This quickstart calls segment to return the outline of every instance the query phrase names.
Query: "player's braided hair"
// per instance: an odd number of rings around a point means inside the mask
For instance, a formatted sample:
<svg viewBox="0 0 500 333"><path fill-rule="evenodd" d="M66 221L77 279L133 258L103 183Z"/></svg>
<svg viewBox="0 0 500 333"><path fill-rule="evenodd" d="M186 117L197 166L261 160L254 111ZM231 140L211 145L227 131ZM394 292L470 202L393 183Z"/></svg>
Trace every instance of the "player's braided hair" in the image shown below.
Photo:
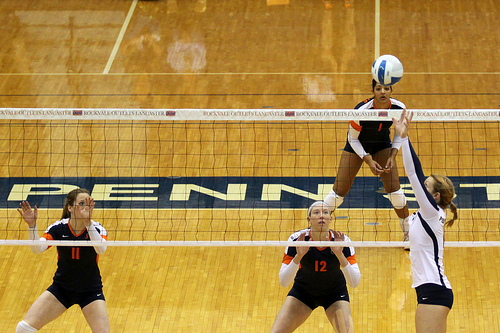
<svg viewBox="0 0 500 333"><path fill-rule="evenodd" d="M458 217L457 212L457 208L452 201L454 197L455 193L454 185L448 177L440 175L432 174L431 176L434 180L434 190L440 194L440 199L438 203L443 209L449 208L453 215L453 218L447 221L445 225L450 228Z"/></svg>

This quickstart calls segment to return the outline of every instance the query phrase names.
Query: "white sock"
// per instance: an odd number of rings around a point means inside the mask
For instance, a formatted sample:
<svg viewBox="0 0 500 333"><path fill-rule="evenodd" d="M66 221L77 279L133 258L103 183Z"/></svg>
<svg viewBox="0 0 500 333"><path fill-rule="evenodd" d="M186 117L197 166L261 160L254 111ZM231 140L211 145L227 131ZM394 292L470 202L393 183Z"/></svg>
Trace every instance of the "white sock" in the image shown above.
<svg viewBox="0 0 500 333"><path fill-rule="evenodd" d="M19 322L16 329L16 333L31 333L38 332L36 331L38 330L31 326L23 320L24 321Z"/></svg>

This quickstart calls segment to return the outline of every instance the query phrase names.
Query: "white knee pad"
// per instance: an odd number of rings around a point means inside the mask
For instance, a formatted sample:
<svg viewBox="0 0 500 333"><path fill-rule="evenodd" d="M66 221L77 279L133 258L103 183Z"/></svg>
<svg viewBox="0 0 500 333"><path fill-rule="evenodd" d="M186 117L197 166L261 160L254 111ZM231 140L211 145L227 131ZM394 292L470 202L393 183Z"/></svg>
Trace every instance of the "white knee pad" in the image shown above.
<svg viewBox="0 0 500 333"><path fill-rule="evenodd" d="M337 207L341 205L344 199L344 197L337 195L332 189L325 198L324 200L331 208L332 213Z"/></svg>
<svg viewBox="0 0 500 333"><path fill-rule="evenodd" d="M389 200L390 200L392 204L395 209L401 209L405 207L407 202L403 191L400 187L400 189L394 192L388 193Z"/></svg>
<svg viewBox="0 0 500 333"><path fill-rule="evenodd" d="M16 329L16 333L31 333L38 332L36 331L38 330L31 326L23 320L24 321L19 322Z"/></svg>

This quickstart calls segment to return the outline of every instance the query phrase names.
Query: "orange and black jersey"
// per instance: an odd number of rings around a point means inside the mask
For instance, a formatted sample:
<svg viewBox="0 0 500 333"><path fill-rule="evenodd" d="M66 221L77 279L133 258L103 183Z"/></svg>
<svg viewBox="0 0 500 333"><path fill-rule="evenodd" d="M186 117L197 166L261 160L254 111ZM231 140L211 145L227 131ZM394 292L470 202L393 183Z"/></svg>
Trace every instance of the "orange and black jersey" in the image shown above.
<svg viewBox="0 0 500 333"><path fill-rule="evenodd" d="M382 141L390 144L391 140L390 135L390 127L393 125L392 120L384 121L362 121L351 121L350 124L352 128L359 132L358 140L365 146L366 145L380 144ZM356 105L355 109L365 110L368 109L375 109L374 104L374 98L373 97L363 101ZM390 98L391 106L389 109L404 109L405 105L396 99Z"/></svg>
<svg viewBox="0 0 500 333"><path fill-rule="evenodd" d="M98 265L98 255L92 246L71 247L67 246L57 246L58 258L58 266L55 275L53 279L54 283L59 285L70 291L81 292L102 288L102 284L100 272ZM62 219L49 226L42 237L48 240L90 241L87 229L76 235L71 227L68 219ZM92 221L92 225L103 239L107 239L107 233L104 227L97 222Z"/></svg>
<svg viewBox="0 0 500 333"><path fill-rule="evenodd" d="M300 267L295 277L294 286L306 290L313 295L319 295L333 292L339 289L346 287L346 281L343 273L340 267L340 262L332 251L330 247L321 248L311 247L307 253L302 259L300 263ZM286 247L283 263L287 265L291 262L297 253L296 247ZM350 247L344 247L343 253L352 266L356 263L354 248ZM310 229L305 229L296 232L290 236L289 241L296 241L301 233L306 232L305 241L311 240L310 235ZM334 240L332 231L330 229L330 239L333 243ZM346 234L345 241L350 241Z"/></svg>

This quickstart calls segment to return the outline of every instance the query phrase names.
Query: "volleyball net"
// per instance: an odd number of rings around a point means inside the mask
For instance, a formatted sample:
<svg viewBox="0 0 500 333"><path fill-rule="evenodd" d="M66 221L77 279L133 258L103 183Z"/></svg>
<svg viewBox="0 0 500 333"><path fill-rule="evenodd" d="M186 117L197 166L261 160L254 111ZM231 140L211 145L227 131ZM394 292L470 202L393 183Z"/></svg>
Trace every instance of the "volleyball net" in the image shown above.
<svg viewBox="0 0 500 333"><path fill-rule="evenodd" d="M87 188L97 203L92 217L108 230L108 246L208 246L284 246L292 232L308 227L307 209L312 202L324 199L334 183L350 120L389 121L401 113L395 110L371 111L347 110L292 110L262 109L250 110L152 109L0 109L0 245L31 245L34 241L27 241L27 225L16 210L23 199L38 207L38 228L40 235L51 224L60 219L66 194L74 188ZM500 112L496 110L415 110L410 137L426 174L444 174L454 182L457 196L454 200L459 210L459 221L446 231L446 246L500 246ZM344 232L351 238L353 246L402 246L402 234L397 216L384 190L381 180L363 166L343 203L333 214L332 229ZM401 183L412 213L418 208L399 153L397 159ZM74 247L72 242L63 243Z"/></svg>

